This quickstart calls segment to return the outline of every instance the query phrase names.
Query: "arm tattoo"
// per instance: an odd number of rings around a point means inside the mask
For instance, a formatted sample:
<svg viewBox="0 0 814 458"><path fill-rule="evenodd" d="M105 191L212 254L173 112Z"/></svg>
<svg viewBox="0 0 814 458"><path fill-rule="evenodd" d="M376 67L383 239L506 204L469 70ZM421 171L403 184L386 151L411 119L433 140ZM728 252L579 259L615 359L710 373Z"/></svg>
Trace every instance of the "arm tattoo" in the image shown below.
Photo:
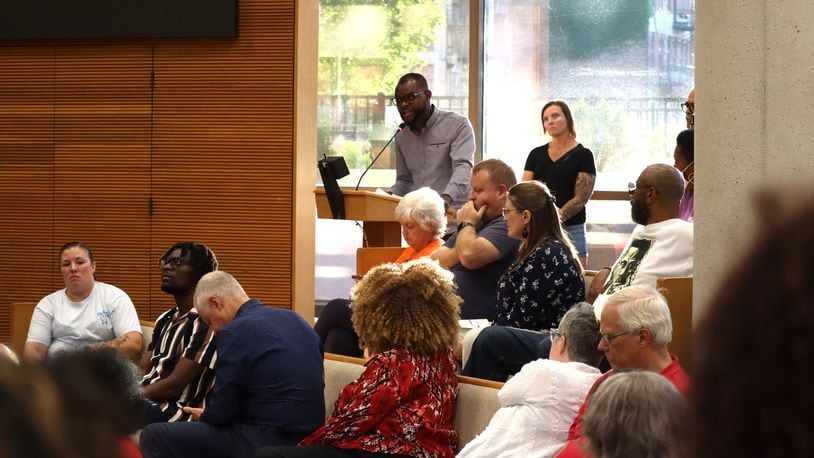
<svg viewBox="0 0 814 458"><path fill-rule="evenodd" d="M121 348L123 345L127 343L130 338L128 333L118 337L112 341L111 342L111 346L112 346L117 349Z"/></svg>
<svg viewBox="0 0 814 458"><path fill-rule="evenodd" d="M560 215L562 220L565 221L569 219L579 212L585 205L590 198L593 191L595 180L595 176L581 171L577 176L574 192L574 198L565 203L560 210Z"/></svg>

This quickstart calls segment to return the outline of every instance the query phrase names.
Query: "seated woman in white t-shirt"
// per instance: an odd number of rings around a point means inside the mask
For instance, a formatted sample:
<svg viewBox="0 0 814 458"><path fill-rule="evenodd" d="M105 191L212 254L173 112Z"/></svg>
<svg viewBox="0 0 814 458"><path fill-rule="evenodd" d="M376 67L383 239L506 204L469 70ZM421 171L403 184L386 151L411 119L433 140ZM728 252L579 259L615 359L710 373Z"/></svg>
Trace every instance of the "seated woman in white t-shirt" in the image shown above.
<svg viewBox="0 0 814 458"><path fill-rule="evenodd" d="M65 288L48 295L38 303L33 313L23 353L25 361L41 361L50 353L93 345L103 345L112 347L128 358L132 358L141 350L142 344L141 328L133 302L125 292L114 286L95 281L94 274L96 268L90 248L81 242L69 242L60 249L60 269L65 284Z"/></svg>

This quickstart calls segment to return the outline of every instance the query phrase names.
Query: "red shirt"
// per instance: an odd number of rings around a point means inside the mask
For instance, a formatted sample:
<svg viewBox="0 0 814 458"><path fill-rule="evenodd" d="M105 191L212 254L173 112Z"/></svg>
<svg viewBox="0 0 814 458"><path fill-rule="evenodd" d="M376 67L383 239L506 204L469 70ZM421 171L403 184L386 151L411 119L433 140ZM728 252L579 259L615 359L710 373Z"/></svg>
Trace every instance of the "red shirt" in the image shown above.
<svg viewBox="0 0 814 458"><path fill-rule="evenodd" d="M453 457L457 451L458 435L453 426L457 390L456 363L452 350L444 350L428 357L408 352L402 349L393 349L373 356L366 364L366 369L359 379L349 384L341 391L333 413L323 426L302 441L301 445L324 444L350 450L362 450L374 453L401 454L416 457Z"/></svg>
<svg viewBox="0 0 814 458"><path fill-rule="evenodd" d="M602 381L613 373L613 371L609 371L598 379L591 388L588 395L579 410L569 430L568 441L565 447L555 456L558 458L577 458L591 456L586 453L587 445L587 439L582 434L582 419L588 400L593 393ZM679 363L677 356L670 354L672 362L659 373L672 382L677 389L682 395L687 396L690 386L690 379Z"/></svg>
<svg viewBox="0 0 814 458"><path fill-rule="evenodd" d="M133 440L128 436L117 439L117 447L119 454L119 458L142 458L142 454L139 448Z"/></svg>

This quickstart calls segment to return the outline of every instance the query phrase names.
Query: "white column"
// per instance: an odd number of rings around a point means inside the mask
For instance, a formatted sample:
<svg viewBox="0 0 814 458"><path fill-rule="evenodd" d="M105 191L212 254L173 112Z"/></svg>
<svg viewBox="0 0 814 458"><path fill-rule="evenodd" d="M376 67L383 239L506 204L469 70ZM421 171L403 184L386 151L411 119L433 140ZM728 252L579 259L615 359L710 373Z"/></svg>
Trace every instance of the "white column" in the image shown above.
<svg viewBox="0 0 814 458"><path fill-rule="evenodd" d="M751 238L755 222L752 208L752 192L766 185L788 185L814 177L814 137L811 126L814 115L814 3L804 0L716 0L696 2L696 170L695 225L694 316L697 320L730 268L738 263ZM800 188L787 187L789 198L794 200Z"/></svg>

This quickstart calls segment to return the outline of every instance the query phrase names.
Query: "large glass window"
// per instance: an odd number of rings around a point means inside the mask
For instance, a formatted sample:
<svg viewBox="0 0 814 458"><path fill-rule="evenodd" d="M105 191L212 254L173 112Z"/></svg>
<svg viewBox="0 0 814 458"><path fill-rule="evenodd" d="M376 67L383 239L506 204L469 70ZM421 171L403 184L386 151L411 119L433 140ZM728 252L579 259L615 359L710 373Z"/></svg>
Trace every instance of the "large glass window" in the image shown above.
<svg viewBox="0 0 814 458"><path fill-rule="evenodd" d="M687 126L680 105L694 84L694 0L554 0L542 1L520 0L484 0L484 158L498 157L510 164L520 176L530 149L548 142L541 124L541 108L548 100L565 100L572 110L578 141L593 151L598 172L595 190L625 191L628 182L634 180L646 165L656 162L672 163L676 135ZM594 200L588 206L589 268L602 267L615 259L633 225L628 204Z"/></svg>
<svg viewBox="0 0 814 458"><path fill-rule="evenodd" d="M593 199L588 205L589 268L603 267L615 258L633 227L623 192L645 166L656 161L671 163L676 135L686 127L680 104L694 84L694 0L320 0L318 155L344 155L352 173L339 184L354 187L362 172L395 131L400 119L396 109L388 103L399 75L415 70L427 76L436 105L468 116L470 80L470 10L483 5L483 77L482 150L477 153L484 158L498 157L509 163L520 177L529 150L548 141L542 130L540 110L547 100L564 99L572 108L578 140L594 152L598 171L596 190L617 191L622 200ZM362 244L361 232L352 221L317 220L317 300L347 296L354 267L355 249ZM393 151L389 147L362 181L362 187L389 187L395 180Z"/></svg>
<svg viewBox="0 0 814 458"><path fill-rule="evenodd" d="M466 115L468 110L469 72L469 14L470 0L320 0L320 15L318 101L318 156L344 156L351 174L339 182L341 186L355 187L363 171L394 133L401 120L395 106L389 103L399 76L409 72L420 72L427 78L432 94L433 103L440 108ZM318 300L347 296L355 266L355 251L362 243L362 232L352 221L317 220L317 234L331 234L331 237L317 236L317 269L316 296ZM360 186L388 188L395 180L393 148L388 147L365 177Z"/></svg>
<svg viewBox="0 0 814 458"><path fill-rule="evenodd" d="M318 126L319 154L344 156L352 174L340 183L355 186L360 174L393 134L401 121L395 106L389 104L398 78L407 72L420 72L427 78L436 106L465 114L468 107L469 0L409 0L389 1L351 0L321 0L320 16ZM368 187L389 187L395 180L393 149L388 148L365 178L362 185Z"/></svg>

